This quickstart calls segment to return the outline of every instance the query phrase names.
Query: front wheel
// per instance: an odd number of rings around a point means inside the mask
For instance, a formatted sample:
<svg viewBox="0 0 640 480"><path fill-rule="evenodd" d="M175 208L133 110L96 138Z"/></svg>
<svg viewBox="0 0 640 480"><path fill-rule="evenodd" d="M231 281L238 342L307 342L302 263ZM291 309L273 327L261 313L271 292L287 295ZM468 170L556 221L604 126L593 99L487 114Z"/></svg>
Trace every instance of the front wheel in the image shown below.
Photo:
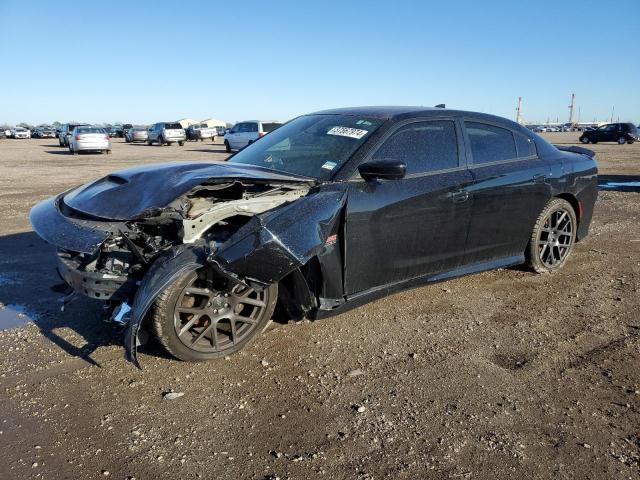
<svg viewBox="0 0 640 480"><path fill-rule="evenodd" d="M588 137L584 136L583 136L579 139L581 143L585 144L589 144L590 141Z"/></svg>
<svg viewBox="0 0 640 480"><path fill-rule="evenodd" d="M151 320L155 336L167 351L178 359L185 361L202 361L215 359L237 352L253 340L266 329L270 322L276 303L278 291L277 283L259 292L247 286L227 282L214 288L207 279L205 271L187 273L178 279L160 294L153 307Z"/></svg>
<svg viewBox="0 0 640 480"><path fill-rule="evenodd" d="M224 143L225 149L227 153L231 153L231 148L229 142L225 140Z"/></svg>
<svg viewBox="0 0 640 480"><path fill-rule="evenodd" d="M572 250L575 242L577 226L577 220L575 212L570 203L560 198L554 198L548 203L540 214L534 226L526 253L526 259L528 266L538 273L552 272L560 268L564 265Z"/></svg>
<svg viewBox="0 0 640 480"><path fill-rule="evenodd" d="M617 143L620 145L625 145L623 144L627 143L627 139L624 137L622 136L618 138Z"/></svg>

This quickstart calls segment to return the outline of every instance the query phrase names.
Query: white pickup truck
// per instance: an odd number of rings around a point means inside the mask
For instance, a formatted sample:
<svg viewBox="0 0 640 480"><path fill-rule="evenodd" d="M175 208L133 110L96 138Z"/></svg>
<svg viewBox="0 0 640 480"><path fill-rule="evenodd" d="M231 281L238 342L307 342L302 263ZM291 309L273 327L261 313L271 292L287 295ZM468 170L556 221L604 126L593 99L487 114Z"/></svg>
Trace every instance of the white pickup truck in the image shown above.
<svg viewBox="0 0 640 480"><path fill-rule="evenodd" d="M205 122L200 124L193 124L189 126L186 130L187 140L199 141L204 141L205 139L209 139L213 140L217 134L217 130L213 127L209 127Z"/></svg>

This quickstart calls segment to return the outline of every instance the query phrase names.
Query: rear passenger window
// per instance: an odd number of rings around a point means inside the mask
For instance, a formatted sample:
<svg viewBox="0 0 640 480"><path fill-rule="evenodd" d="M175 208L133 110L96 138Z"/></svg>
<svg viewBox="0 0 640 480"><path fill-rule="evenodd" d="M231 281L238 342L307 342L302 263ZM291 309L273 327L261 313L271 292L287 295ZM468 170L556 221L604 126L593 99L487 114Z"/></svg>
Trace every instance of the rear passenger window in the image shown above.
<svg viewBox="0 0 640 480"><path fill-rule="evenodd" d="M517 152L518 158L527 157L531 156L536 155L535 145L532 139L525 135L515 132L514 135L516 142Z"/></svg>
<svg viewBox="0 0 640 480"><path fill-rule="evenodd" d="M422 173L458 167L458 147L454 121L430 121L411 123L402 127L392 134L374 154L371 160L400 160L406 164L407 174Z"/></svg>
<svg viewBox="0 0 640 480"><path fill-rule="evenodd" d="M510 130L486 124L474 122L465 122L465 127L470 143L473 160L473 164L480 164L503 160L515 159L517 156L515 143L513 134Z"/></svg>

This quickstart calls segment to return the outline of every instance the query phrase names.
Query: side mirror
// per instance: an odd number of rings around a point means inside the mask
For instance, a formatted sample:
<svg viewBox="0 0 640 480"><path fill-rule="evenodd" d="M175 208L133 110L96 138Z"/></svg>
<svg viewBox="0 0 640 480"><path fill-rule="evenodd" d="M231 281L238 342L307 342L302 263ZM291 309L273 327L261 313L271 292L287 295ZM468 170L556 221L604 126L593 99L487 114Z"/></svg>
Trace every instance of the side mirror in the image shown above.
<svg viewBox="0 0 640 480"><path fill-rule="evenodd" d="M406 164L398 160L383 160L379 161L374 161L361 164L358 168L359 173L364 180L369 181L376 179L385 180L394 180L403 178L406 174Z"/></svg>

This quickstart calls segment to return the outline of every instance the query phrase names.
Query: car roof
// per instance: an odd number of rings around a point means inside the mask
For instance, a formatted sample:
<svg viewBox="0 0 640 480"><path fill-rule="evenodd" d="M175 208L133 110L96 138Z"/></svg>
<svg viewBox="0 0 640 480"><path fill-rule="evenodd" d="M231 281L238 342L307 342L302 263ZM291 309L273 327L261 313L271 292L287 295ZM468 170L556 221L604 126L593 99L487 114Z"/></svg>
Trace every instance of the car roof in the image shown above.
<svg viewBox="0 0 640 480"><path fill-rule="evenodd" d="M387 120L397 120L414 117L435 117L444 115L454 117L472 117L476 119L483 119L492 122L513 124L518 125L510 120L503 117L482 113L436 107L408 106L363 106L359 107L340 108L318 111L311 114L324 115L328 115L332 114L358 116Z"/></svg>

